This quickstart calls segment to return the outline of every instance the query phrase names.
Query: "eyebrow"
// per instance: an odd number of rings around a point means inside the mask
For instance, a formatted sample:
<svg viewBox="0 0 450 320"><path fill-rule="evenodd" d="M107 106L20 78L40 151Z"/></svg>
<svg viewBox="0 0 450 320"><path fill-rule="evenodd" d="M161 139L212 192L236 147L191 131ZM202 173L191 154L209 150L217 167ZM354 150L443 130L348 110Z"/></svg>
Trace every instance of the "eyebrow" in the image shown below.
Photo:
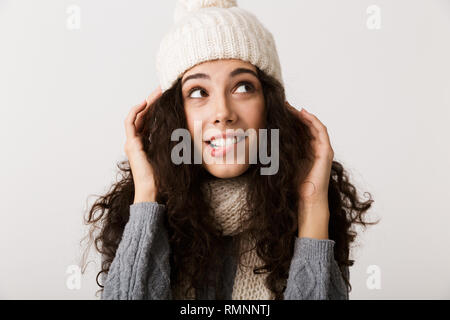
<svg viewBox="0 0 450 320"><path fill-rule="evenodd" d="M231 78L236 76L240 74L247 73L252 75L258 78L257 74L252 70L244 68L238 68L236 69L230 73L229 77ZM182 81L182 87L188 80L197 79L211 79L209 75L202 73L196 73L198 74L194 74L187 77Z"/></svg>

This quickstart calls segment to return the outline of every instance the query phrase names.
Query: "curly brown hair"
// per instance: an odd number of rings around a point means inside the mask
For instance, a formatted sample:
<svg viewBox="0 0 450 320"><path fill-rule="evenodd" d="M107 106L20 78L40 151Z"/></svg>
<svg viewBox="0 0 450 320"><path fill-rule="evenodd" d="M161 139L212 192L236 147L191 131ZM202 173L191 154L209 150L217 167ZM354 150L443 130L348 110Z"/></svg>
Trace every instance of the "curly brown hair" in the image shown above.
<svg viewBox="0 0 450 320"><path fill-rule="evenodd" d="M158 192L156 202L166 205L165 225L168 231L171 251L170 258L172 288L181 279L188 279L189 286L186 290L186 296L192 288L196 292L206 285L205 275L207 271L220 269L225 242L219 227L208 212L209 206L200 188L202 182L209 178L209 174L201 164L185 164L175 165L171 160L171 150L178 143L171 140L171 133L178 128L187 128L182 96L180 79L150 107L144 119L143 135L144 149L153 168ZM283 298L295 242L298 232L298 185L306 175L306 169L311 162L311 135L307 126L285 106L286 97L283 86L275 79L257 68L258 76L263 88L267 129L279 129L279 172L274 175L261 175L259 169L266 166L259 163L251 165L245 174L249 174L251 181L247 196L247 204L251 211L247 232L256 244L255 250L266 265L254 267L254 273L269 273L266 279L266 285L278 300ZM134 183L129 163L126 159L117 164L121 177L104 196L99 196L85 217L85 224L91 225L89 235L90 243L94 242L96 250L102 255L102 263L96 279L98 285L103 288L98 279L102 273L106 275L113 260L126 224L129 218L129 207L134 201ZM335 240L334 257L340 268L349 291L351 287L346 270L355 260L349 260L350 245L358 233L352 228L354 224L368 225L378 223L365 221L365 216L373 201L369 192L369 199L361 202L354 185L350 183L348 174L339 162L333 160L329 184L328 196L330 213L329 228L329 239ZM216 299L224 299L220 295L216 287ZM267 147L269 155L271 149L269 140Z"/></svg>

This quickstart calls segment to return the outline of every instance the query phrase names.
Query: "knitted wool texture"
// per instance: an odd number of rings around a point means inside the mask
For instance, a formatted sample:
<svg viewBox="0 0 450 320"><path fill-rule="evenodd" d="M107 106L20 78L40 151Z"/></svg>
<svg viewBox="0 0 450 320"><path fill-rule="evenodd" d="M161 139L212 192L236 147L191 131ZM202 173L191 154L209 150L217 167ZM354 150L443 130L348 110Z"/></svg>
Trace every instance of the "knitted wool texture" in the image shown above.
<svg viewBox="0 0 450 320"><path fill-rule="evenodd" d="M209 200L212 208L212 213L215 219L223 229L223 235L238 236L245 230L244 221L249 215L246 199L248 183L250 182L245 174L234 178L222 179L214 179L207 182L205 186L205 191L208 195ZM232 300L270 300L274 298L271 292L265 285L264 281L268 274L253 274L253 268L264 264L254 249L247 252L243 255L237 269L233 287ZM241 252L246 251L251 248L254 244L241 236Z"/></svg>
<svg viewBox="0 0 450 320"><path fill-rule="evenodd" d="M224 179L213 179L206 182L202 187L212 209L211 213L222 229L224 236L236 236L240 238L240 252L247 251L242 256L237 268L233 286L232 300L272 300L275 298L271 291L267 288L264 282L268 274L253 274L253 268L264 265L263 260L259 258L255 249L247 250L255 245L244 236L245 227L242 222L250 216L246 202L247 189L249 181L245 174L237 177ZM174 293L175 299L185 299L180 286ZM192 295L190 299L194 299Z"/></svg>
<svg viewBox="0 0 450 320"><path fill-rule="evenodd" d="M236 0L178 0L175 10L174 17L175 24L163 37L156 58L156 67L162 93L168 89L191 68L203 62L220 59L238 59L249 62L275 78L283 85L280 62L273 36L252 13L238 7Z"/></svg>

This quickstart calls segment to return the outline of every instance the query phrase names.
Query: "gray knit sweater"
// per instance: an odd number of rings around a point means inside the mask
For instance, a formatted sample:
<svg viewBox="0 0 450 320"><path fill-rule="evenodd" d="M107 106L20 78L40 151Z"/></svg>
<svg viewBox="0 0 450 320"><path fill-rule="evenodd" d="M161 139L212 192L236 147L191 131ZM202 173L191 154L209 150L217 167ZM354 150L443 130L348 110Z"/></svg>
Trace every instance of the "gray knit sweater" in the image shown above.
<svg viewBox="0 0 450 320"><path fill-rule="evenodd" d="M170 285L170 267L169 258L170 248L167 231L163 223L166 206L155 202L144 202L130 205L130 216L124 230L122 238L110 267L107 277L103 272L102 281L105 287L100 298L104 300L172 300ZM290 266L289 274L284 295L284 300L319 299L348 299L348 292L340 270L334 258L334 241L329 239L322 240L309 238L300 238L296 237L294 251ZM226 299L231 300L232 291L237 264L230 256L229 260L225 260L223 272L225 276L223 285ZM198 294L198 300L214 300L214 288L209 288ZM347 267L344 272L349 276Z"/></svg>

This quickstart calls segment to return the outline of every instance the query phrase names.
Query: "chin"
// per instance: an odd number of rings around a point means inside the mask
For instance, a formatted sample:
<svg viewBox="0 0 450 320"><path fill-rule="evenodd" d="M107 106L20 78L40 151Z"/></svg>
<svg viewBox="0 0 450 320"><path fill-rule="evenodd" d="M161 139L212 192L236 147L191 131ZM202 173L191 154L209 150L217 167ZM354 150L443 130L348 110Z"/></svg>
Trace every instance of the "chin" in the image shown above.
<svg viewBox="0 0 450 320"><path fill-rule="evenodd" d="M212 175L218 178L224 179L236 177L241 175L247 171L250 165L246 164L204 164L205 169Z"/></svg>
<svg viewBox="0 0 450 320"><path fill-rule="evenodd" d="M208 145L208 143L203 142L202 146L203 158L202 156L203 163L203 167L212 175L218 178L224 179L237 177L243 174L248 170L250 166L249 161L249 150L250 140L247 138L241 141L246 143L244 149L238 149L235 145L233 160L229 161L226 157L226 155L222 155L221 157L215 158L211 155L211 150ZM225 163L228 161L230 163Z"/></svg>

